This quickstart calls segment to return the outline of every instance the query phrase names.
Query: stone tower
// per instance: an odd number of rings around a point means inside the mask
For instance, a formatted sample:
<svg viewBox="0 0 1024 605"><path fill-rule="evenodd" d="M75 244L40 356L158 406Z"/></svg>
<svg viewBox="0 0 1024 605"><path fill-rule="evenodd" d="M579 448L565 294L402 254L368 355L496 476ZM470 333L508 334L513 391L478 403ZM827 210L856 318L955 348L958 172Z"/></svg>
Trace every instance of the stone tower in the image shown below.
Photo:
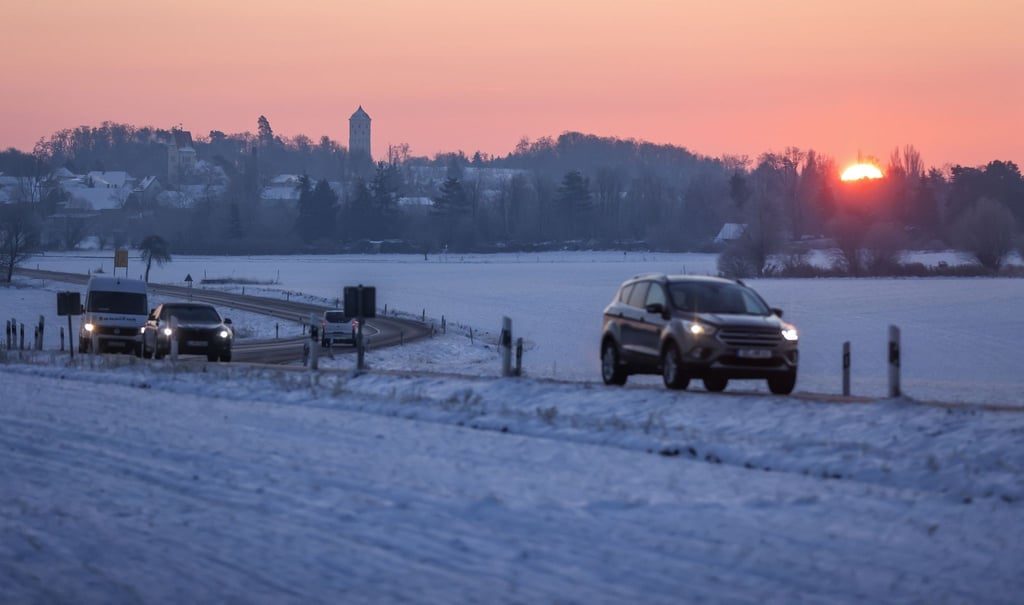
<svg viewBox="0 0 1024 605"><path fill-rule="evenodd" d="M372 160L371 147L371 118L360 105L349 119L350 124L349 133L349 152L352 157L363 156L368 160Z"/></svg>

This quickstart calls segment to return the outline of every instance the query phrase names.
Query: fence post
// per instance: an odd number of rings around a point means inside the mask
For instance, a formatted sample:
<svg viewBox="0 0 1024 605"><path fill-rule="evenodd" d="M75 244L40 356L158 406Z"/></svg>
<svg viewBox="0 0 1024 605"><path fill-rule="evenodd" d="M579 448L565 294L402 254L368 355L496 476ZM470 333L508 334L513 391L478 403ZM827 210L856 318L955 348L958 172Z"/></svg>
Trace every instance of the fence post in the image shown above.
<svg viewBox="0 0 1024 605"><path fill-rule="evenodd" d="M522 376L522 363L523 345L523 341L522 337L518 337L516 341L516 351L515 374L517 376Z"/></svg>
<svg viewBox="0 0 1024 605"><path fill-rule="evenodd" d="M842 390L843 396L850 396L850 382L851 360L850 341L843 342L842 363Z"/></svg>
<svg viewBox="0 0 1024 605"><path fill-rule="evenodd" d="M365 347L363 329L364 321L362 317L359 317L357 324L357 370L361 371L365 369Z"/></svg>
<svg viewBox="0 0 1024 605"><path fill-rule="evenodd" d="M507 377L512 375L511 364L512 328L512 320L505 315L502 319L502 326L499 341L499 345L501 352L502 372L502 376Z"/></svg>
<svg viewBox="0 0 1024 605"><path fill-rule="evenodd" d="M61 325L59 334L60 338L60 352L63 352L65 347L65 332L63 326L62 327Z"/></svg>
<svg viewBox="0 0 1024 605"><path fill-rule="evenodd" d="M24 323L20 323L20 333L19 350L25 350L25 327Z"/></svg>
<svg viewBox="0 0 1024 605"><path fill-rule="evenodd" d="M894 398L901 396L900 378L901 362L900 339L900 329L896 326L890 324L889 329L888 356L889 366L889 396Z"/></svg>
<svg viewBox="0 0 1024 605"><path fill-rule="evenodd" d="M170 350L171 359L176 362L178 358L179 350L179 340L178 319L176 316L172 316L170 320L171 335Z"/></svg>
<svg viewBox="0 0 1024 605"><path fill-rule="evenodd" d="M39 317L38 329L38 333L37 350L42 350L43 346L45 327L45 318L42 314Z"/></svg>
<svg viewBox="0 0 1024 605"><path fill-rule="evenodd" d="M309 366L311 370L318 370L319 364L319 354L320 344L318 336L318 329L316 324L317 318L315 314L311 313L310 316L310 332L309 345L310 349L309 362Z"/></svg>

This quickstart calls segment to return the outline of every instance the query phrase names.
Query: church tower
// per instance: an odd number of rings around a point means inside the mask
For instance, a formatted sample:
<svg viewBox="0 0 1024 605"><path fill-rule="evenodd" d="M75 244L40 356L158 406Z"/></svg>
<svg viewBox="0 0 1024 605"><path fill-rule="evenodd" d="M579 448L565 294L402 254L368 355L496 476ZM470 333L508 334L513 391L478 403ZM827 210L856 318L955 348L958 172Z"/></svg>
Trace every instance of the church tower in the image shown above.
<svg viewBox="0 0 1024 605"><path fill-rule="evenodd" d="M363 157L367 160L372 161L371 146L371 119L361 106L353 113L349 120L350 124L349 133L349 152L352 157Z"/></svg>

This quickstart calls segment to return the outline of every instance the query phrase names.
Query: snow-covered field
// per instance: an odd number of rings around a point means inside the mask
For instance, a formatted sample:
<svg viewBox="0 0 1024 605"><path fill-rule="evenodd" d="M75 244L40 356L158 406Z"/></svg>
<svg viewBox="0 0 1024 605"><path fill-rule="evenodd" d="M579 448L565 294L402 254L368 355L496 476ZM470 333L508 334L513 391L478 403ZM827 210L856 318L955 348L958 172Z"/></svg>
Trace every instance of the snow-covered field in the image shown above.
<svg viewBox="0 0 1024 605"><path fill-rule="evenodd" d="M441 256L383 255L288 257L177 257L170 263L152 270L151 281L181 284L188 273L196 280L227 277L278 283L244 288L249 293L310 297L333 305L346 285L375 285L378 305L434 320L439 327L442 317L454 328L499 333L502 315L512 318L514 335L525 339L524 368L528 375L580 381L599 381L598 348L602 311L624 279L643 272L716 273L716 256L708 254L570 252L562 253ZM887 342L889 325L899 326L902 337L903 391L916 399L1024 405L1024 371L1019 359L1020 342L1024 341L1024 279L938 278L930 279L752 279L750 283L801 330L801 363L797 391L840 393L842 342L852 342L852 390L855 395L880 396L887 394ZM50 255L33 258L25 266L68 271L112 271L112 253ZM914 254L920 262L956 261L954 254ZM762 382L745 382L738 387L766 392ZM638 377L632 383L657 384L657 377ZM133 259L130 274L141 271L141 262ZM452 360L450 371L460 371L458 360ZM445 361L426 354L436 365ZM30 313L26 324L34 323L36 317Z"/></svg>
<svg viewBox="0 0 1024 605"><path fill-rule="evenodd" d="M624 277L646 271L714 272L714 258L701 255L577 254L516 257L179 258L155 272L155 281L180 282L184 274L280 281L268 289L332 301L346 284L377 285L379 305L448 322L448 333L413 344L369 352L370 374L145 361L126 356L68 358L55 352L0 354L0 603L242 602L249 603L722 603L1019 603L1024 590L1024 382L1016 350L1024 331L1019 312L1024 280L760 280L754 286L801 328L802 367L795 397L770 397L758 383L739 383L739 393L667 392L656 379L633 380L625 390L597 385L596 343L602 308ZM886 333L889 323L902 327L906 399L839 403L825 394L838 392L841 340L854 341L854 394L884 394ZM66 285L19 280L21 288L0 288L0 319L16 315L31 323ZM524 379L500 379L493 341L504 314L528 342ZM97 269L98 259L45 257L30 262L46 270ZM226 312L256 337L266 337L273 321ZM351 368L352 358L339 356L320 367Z"/></svg>

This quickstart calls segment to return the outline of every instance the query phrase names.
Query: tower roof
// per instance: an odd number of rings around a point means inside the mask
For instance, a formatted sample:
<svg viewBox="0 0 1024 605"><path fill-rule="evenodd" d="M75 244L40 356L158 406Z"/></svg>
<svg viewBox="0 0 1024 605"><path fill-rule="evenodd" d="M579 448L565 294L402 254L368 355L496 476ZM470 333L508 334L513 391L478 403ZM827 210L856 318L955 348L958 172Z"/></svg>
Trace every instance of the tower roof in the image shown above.
<svg viewBox="0 0 1024 605"><path fill-rule="evenodd" d="M371 120L370 116L366 113L360 105L356 111L351 115L350 119L362 119Z"/></svg>

